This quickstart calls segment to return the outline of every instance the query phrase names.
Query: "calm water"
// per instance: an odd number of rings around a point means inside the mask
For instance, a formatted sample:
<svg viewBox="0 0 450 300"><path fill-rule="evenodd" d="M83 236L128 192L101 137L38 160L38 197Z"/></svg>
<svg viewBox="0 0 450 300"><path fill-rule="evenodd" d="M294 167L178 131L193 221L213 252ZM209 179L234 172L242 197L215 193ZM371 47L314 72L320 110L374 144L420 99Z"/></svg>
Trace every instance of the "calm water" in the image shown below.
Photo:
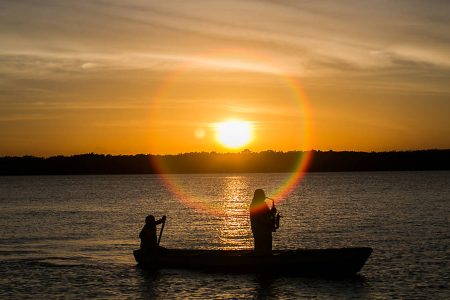
<svg viewBox="0 0 450 300"><path fill-rule="evenodd" d="M190 202L183 202L167 188L157 176L150 175L122 176L72 176L0 177L0 299L89 298L113 298L124 299L153 298L157 299L178 298L267 298L280 299L303 298L408 298L449 298L449 260L450 172L403 172L375 173L323 173L309 174L298 188L278 207L283 215L281 228L274 236L274 249L308 247L319 248L353 246L369 246L374 248L374 252L358 278L342 280L317 279L276 276L208 274L179 270L162 270L153 274L136 268L131 251L139 246L138 234L148 213L168 217L161 244L167 247L224 249L233 248L248 248L252 246L248 215L248 206L255 188L264 188L269 196L285 178L286 174L185 175L174 176L173 180L190 198L197 197ZM193 209L200 206L220 212L220 215L213 215Z"/></svg>

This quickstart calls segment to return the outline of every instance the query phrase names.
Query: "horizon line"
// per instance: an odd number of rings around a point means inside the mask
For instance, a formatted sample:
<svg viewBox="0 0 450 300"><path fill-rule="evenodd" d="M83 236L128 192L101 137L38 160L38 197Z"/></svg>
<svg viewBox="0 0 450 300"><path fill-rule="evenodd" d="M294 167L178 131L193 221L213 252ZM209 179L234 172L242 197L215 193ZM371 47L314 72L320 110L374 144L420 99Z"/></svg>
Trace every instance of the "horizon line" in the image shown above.
<svg viewBox="0 0 450 300"><path fill-rule="evenodd" d="M33 155L34 154L14 155L1 155L0 158L17 158L32 157L41 158L64 157L68 157L88 155L118 156L135 156L139 155L154 156L174 156L192 154L258 154L268 152L284 153L299 152L337 152L368 153L390 153L397 152L401 153L410 152L438 151L450 151L450 148L427 148L429 149L389 150L378 151L372 150L373 151L355 150L335 150L331 149L325 150L318 149L304 150L289 150L285 151L281 150L271 150L271 149L259 151L253 151L246 149L239 151L220 152L216 151L202 151L180 152L175 154L169 153L162 154L146 153L122 154L101 153L91 152L80 153L66 154L57 154L45 156Z"/></svg>

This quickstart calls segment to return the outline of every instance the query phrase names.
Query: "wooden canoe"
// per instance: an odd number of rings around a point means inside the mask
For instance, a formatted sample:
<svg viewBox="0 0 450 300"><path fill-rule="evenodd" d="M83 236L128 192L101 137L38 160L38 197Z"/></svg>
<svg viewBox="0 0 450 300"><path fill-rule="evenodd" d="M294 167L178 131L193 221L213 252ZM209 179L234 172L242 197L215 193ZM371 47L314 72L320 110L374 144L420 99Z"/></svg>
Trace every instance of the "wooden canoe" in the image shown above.
<svg viewBox="0 0 450 300"><path fill-rule="evenodd" d="M228 272L246 273L259 272L263 273L267 272L272 273L286 273L304 275L314 275L347 276L353 275L360 271L371 254L373 249L366 247L361 247L359 248L310 249L284 250L274 250L271 255L258 255L252 250L200 250L178 249L165 249L161 251L156 255L146 255L140 250L134 250L134 256L139 266L148 269L163 269L168 268Z"/></svg>

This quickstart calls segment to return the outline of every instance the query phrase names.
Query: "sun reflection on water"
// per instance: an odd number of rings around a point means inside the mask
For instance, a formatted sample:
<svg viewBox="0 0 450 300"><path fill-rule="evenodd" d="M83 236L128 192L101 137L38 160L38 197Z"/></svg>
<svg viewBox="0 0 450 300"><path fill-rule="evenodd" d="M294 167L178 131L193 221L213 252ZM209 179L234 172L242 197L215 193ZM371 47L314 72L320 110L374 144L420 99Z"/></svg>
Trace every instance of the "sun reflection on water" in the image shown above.
<svg viewBox="0 0 450 300"><path fill-rule="evenodd" d="M224 186L223 194L225 197L222 208L224 213L219 230L219 238L223 249L245 249L252 248L250 227L249 220L249 200L247 195L250 188L246 177L242 176L231 176L226 178Z"/></svg>

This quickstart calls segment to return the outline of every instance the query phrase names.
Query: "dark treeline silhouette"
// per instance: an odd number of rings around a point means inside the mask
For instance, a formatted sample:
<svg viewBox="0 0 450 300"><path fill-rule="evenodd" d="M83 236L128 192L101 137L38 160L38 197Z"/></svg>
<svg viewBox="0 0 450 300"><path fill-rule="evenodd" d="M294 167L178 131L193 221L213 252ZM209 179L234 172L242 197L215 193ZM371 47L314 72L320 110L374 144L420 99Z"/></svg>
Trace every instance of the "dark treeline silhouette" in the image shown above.
<svg viewBox="0 0 450 300"><path fill-rule="evenodd" d="M282 152L271 151L251 152L247 150L240 153L208 153L204 152L173 155L119 155L87 154L68 156L55 156L47 158L30 156L16 157L0 157L0 175L39 175L92 174L143 174L166 173L225 173L256 172L287 172L295 170L299 160L309 153L300 151ZM308 169L309 172L364 171L436 170L450 170L450 149L446 150L431 150L386 152L312 151L312 159Z"/></svg>

